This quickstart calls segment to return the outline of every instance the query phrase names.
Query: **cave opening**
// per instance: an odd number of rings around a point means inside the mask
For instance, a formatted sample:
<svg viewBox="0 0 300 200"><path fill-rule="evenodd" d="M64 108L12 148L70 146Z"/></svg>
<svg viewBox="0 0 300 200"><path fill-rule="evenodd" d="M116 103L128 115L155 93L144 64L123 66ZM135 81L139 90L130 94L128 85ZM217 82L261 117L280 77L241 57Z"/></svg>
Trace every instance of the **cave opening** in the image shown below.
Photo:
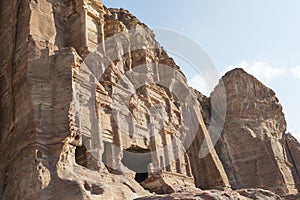
<svg viewBox="0 0 300 200"><path fill-rule="evenodd" d="M135 180L139 183L140 183L147 179L148 177L148 172L143 172L145 173L136 173L135 178Z"/></svg>
<svg viewBox="0 0 300 200"><path fill-rule="evenodd" d="M135 179L139 184L148 178L148 166L151 162L152 164L152 157L151 159L150 149L144 149L140 147L134 146L135 147L131 147L123 151L123 156L122 161L123 165L127 167L129 169L135 172Z"/></svg>
<svg viewBox="0 0 300 200"><path fill-rule="evenodd" d="M75 150L75 160L77 164L83 166L83 167L87 167L87 158L86 154L87 150L84 145L80 146L77 146Z"/></svg>

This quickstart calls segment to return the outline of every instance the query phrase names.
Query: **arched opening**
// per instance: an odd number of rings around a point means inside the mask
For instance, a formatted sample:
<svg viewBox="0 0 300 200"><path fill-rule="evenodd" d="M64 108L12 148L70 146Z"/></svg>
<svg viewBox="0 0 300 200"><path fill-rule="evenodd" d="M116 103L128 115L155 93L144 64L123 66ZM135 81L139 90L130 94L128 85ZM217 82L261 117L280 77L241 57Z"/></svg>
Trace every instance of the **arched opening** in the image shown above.
<svg viewBox="0 0 300 200"><path fill-rule="evenodd" d="M152 161L151 155L150 153L150 149L145 149L135 146L124 150L123 155L122 162L124 166L133 171L136 172L135 179L139 184L148 178L148 166Z"/></svg>

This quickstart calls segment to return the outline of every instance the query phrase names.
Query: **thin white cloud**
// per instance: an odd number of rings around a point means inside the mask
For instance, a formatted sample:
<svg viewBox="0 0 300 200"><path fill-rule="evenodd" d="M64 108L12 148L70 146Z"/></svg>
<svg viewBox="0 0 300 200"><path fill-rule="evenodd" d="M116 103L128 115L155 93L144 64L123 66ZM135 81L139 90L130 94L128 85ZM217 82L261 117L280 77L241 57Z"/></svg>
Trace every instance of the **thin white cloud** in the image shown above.
<svg viewBox="0 0 300 200"><path fill-rule="evenodd" d="M279 77L285 74L287 70L283 68L272 67L266 62L261 61L253 62L252 63L244 60L237 64L228 66L225 70L221 75L223 75L227 72L233 69L238 68L243 68L243 69L257 78L261 81L267 83L274 79ZM188 84L202 93L209 96L211 91L207 85L207 84L201 76L201 75L197 74L189 80L188 79ZM299 77L300 79L300 65L297 69L293 69L298 72Z"/></svg>
<svg viewBox="0 0 300 200"><path fill-rule="evenodd" d="M297 78L300 78L300 66L298 66L291 68L290 71L293 75L294 76Z"/></svg>
<svg viewBox="0 0 300 200"><path fill-rule="evenodd" d="M272 67L266 62L260 61L252 63L250 63L246 61L243 61L238 64L234 65L231 65L226 68L226 72L235 68L242 68L249 73L256 77L262 81L268 82L275 78L276 78L284 74L286 70L282 68Z"/></svg>

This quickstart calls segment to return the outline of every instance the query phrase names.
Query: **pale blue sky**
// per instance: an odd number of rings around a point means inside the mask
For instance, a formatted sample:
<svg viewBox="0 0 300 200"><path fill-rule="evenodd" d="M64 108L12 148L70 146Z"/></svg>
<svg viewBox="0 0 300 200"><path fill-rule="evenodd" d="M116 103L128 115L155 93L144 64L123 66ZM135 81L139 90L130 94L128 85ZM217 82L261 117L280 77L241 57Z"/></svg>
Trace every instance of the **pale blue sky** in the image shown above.
<svg viewBox="0 0 300 200"><path fill-rule="evenodd" d="M185 1L171 0L102 0L107 7L122 7L127 9L150 27L163 28L174 30L179 32L190 38L204 48L216 65L220 73L237 66L244 67L249 72L255 75L260 80L275 91L279 99L282 104L287 118L288 126L288 131L292 132L300 140L300 129L298 117L300 110L300 95L298 88L300 84L300 49L300 1L294 0L285 1L273 0L228 0L224 1L208 0L189 0ZM190 67L187 63L181 60L177 60L181 67L196 88L194 73L188 70Z"/></svg>

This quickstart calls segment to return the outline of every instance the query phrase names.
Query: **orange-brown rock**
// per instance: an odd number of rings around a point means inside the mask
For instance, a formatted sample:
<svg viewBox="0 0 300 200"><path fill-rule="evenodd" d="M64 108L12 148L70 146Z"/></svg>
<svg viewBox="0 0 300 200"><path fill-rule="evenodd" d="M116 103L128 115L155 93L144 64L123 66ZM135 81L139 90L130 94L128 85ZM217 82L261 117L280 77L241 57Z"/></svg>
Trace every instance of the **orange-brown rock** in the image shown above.
<svg viewBox="0 0 300 200"><path fill-rule="evenodd" d="M294 193L295 187L294 179L298 171L298 156L299 144L287 138L284 145L285 120L279 104L273 93L252 77L239 70L227 74L225 81L229 86L228 104L229 110L221 140L218 147L219 156L213 147L213 141L206 126L210 124L210 99L218 99L218 87L211 98L207 98L187 86L186 78L174 61L155 39L154 33L127 10L121 9L107 9L99 0L33 0L29 1L14 0L0 2L0 100L0 198L12 200L20 199L113 199L158 198L151 193L171 195L159 198L183 199L190 198L234 199L277 198L272 192L256 189L247 189L232 191L228 188L262 187L280 193ZM203 144L210 151L203 157L198 156ZM288 146L290 163L286 159L283 145ZM195 187L219 190L201 191ZM293 177L289 166L293 166ZM251 101L247 101L248 94Z"/></svg>
<svg viewBox="0 0 300 200"><path fill-rule="evenodd" d="M273 91L265 86L258 80L241 69L234 69L224 75L222 79L224 83L226 90L227 110L225 124L219 141L216 148L228 176L232 188L236 189L257 187L267 189L280 194L296 193L295 182L290 167L285 148L284 137L286 126L285 118L280 104ZM211 95L219 97L218 86Z"/></svg>
<svg viewBox="0 0 300 200"><path fill-rule="evenodd" d="M208 162L197 165L205 160L199 161L196 151L186 152L182 141L188 133L189 119L188 107L192 104L194 116L198 116L195 126L198 126L197 139L211 141L201 116L200 104L196 101L181 103L175 93L180 86L188 93L193 90L188 88L185 77L179 68L155 40L153 32L125 9L106 9L99 0L53 0L24 1L14 0L9 2L1 1L1 24L0 67L1 99L0 114L1 118L0 151L0 199L131 199L149 194L149 191L159 193L169 193L186 188L195 188L194 180L201 181L209 187L229 187L227 177L217 154L214 150L204 159Z"/></svg>
<svg viewBox="0 0 300 200"><path fill-rule="evenodd" d="M288 161L292 164L291 168L295 182L298 191L300 191L300 145L298 141L290 134L286 134L285 137L285 145L288 158Z"/></svg>

